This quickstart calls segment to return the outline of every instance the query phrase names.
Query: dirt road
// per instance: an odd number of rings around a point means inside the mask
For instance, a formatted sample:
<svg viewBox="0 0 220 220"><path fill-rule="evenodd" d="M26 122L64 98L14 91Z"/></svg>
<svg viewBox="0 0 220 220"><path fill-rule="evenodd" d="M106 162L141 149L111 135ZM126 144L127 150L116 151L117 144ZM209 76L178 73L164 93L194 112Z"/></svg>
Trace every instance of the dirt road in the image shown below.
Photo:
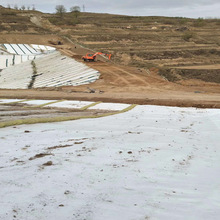
<svg viewBox="0 0 220 220"><path fill-rule="evenodd" d="M220 94L216 93L206 93L198 91L193 92L169 90L155 90L147 89L144 87L139 87L138 89L126 87L118 88L112 86L112 88L108 87L105 91L101 90L99 91L100 87L93 85L89 85L93 88L98 88L95 93L90 93L86 87L81 87L81 92L79 88L70 88L72 87L60 88L58 91L54 90L49 91L47 90L0 90L0 98L13 98L36 99L58 99L90 101L114 102L119 103L144 104L173 106L188 107L213 108L220 108ZM141 92L141 88L143 89Z"/></svg>

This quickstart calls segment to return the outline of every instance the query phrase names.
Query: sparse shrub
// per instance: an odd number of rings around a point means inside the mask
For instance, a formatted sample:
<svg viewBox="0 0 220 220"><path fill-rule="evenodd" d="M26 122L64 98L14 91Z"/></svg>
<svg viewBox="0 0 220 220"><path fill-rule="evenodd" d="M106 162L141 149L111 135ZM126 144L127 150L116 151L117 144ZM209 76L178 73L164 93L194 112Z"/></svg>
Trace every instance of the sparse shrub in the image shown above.
<svg viewBox="0 0 220 220"><path fill-rule="evenodd" d="M194 37L194 33L192 32L187 32L183 34L182 37L183 40L188 41L192 38Z"/></svg>
<svg viewBox="0 0 220 220"><path fill-rule="evenodd" d="M10 25L10 29L6 29L8 30L13 31L24 31L28 30L28 26L26 25L21 25L17 24L15 25Z"/></svg>
<svg viewBox="0 0 220 220"><path fill-rule="evenodd" d="M2 25L0 25L0 31L3 31L8 29L6 28Z"/></svg>
<svg viewBox="0 0 220 220"><path fill-rule="evenodd" d="M37 75L37 68L35 63L33 59L31 62L31 63L33 71L31 80L28 86L28 89L31 89L35 81L35 79Z"/></svg>
<svg viewBox="0 0 220 220"><path fill-rule="evenodd" d="M219 51L216 49L210 49L209 51L211 54L220 55L220 51Z"/></svg>
<svg viewBox="0 0 220 220"><path fill-rule="evenodd" d="M94 25L98 26L96 27L101 27L103 25L101 23L97 22L95 22Z"/></svg>
<svg viewBox="0 0 220 220"><path fill-rule="evenodd" d="M217 25L220 25L220 19L216 19L216 21L215 21Z"/></svg>
<svg viewBox="0 0 220 220"><path fill-rule="evenodd" d="M74 26L79 23L79 20L76 18L72 16L67 16L67 13L61 20L60 17L52 17L48 18L49 22L55 25L72 25Z"/></svg>
<svg viewBox="0 0 220 220"><path fill-rule="evenodd" d="M3 12L2 10L0 14L4 16L8 16L9 15L13 16L16 15L16 12L15 12L11 10L3 10Z"/></svg>
<svg viewBox="0 0 220 220"><path fill-rule="evenodd" d="M55 17L49 17L48 19L50 23L55 24L58 19Z"/></svg>
<svg viewBox="0 0 220 220"><path fill-rule="evenodd" d="M187 18L181 18L183 17L179 18L179 24L181 24L182 25L187 23L188 22Z"/></svg>
<svg viewBox="0 0 220 220"><path fill-rule="evenodd" d="M204 19L203 18L199 18L195 20L193 24L195 27L200 27L205 26L206 23Z"/></svg>
<svg viewBox="0 0 220 220"><path fill-rule="evenodd" d="M65 24L69 25L73 25L74 26L79 23L78 19L74 18L76 19L67 19L65 20Z"/></svg>
<svg viewBox="0 0 220 220"><path fill-rule="evenodd" d="M158 74L159 72L159 76L160 75L167 80L171 82L175 82L181 79L180 78L180 77L178 73L177 74L177 70L174 69L160 68Z"/></svg>
<svg viewBox="0 0 220 220"><path fill-rule="evenodd" d="M63 25L64 24L64 20L57 17L51 17L47 19L53 24L56 25Z"/></svg>
<svg viewBox="0 0 220 220"><path fill-rule="evenodd" d="M37 70L36 65L33 59L31 62L31 63L33 71L33 75L36 75L37 74Z"/></svg>
<svg viewBox="0 0 220 220"><path fill-rule="evenodd" d="M174 19L170 18L171 19L165 19L162 23L170 25L175 25L177 23Z"/></svg>

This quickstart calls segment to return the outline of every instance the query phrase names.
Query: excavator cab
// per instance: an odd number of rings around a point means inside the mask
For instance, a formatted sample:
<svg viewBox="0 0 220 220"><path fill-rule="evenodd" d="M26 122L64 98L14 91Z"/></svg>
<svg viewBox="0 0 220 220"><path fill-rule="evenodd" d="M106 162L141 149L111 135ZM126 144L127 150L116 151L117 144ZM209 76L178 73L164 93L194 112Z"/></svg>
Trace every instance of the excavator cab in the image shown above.
<svg viewBox="0 0 220 220"><path fill-rule="evenodd" d="M95 54L87 53L86 55L81 58L85 61L95 61L96 57L96 55Z"/></svg>
<svg viewBox="0 0 220 220"><path fill-rule="evenodd" d="M95 61L96 60L96 56L98 55L102 55L107 56L110 61L111 55L112 54L107 54L99 52L94 53L96 54L88 53L84 56L81 58L85 61Z"/></svg>
<svg viewBox="0 0 220 220"><path fill-rule="evenodd" d="M93 54L88 54L90 53L86 54L87 57L93 57Z"/></svg>

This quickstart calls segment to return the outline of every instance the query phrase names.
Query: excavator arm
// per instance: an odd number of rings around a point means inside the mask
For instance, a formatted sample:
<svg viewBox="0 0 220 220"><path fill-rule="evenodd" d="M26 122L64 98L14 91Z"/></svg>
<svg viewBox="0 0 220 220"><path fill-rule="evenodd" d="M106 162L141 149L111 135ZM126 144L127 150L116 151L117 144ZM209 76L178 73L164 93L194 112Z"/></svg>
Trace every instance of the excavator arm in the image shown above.
<svg viewBox="0 0 220 220"><path fill-rule="evenodd" d="M110 61L111 57L111 54L104 53L100 52L98 52L94 54L95 56L98 55L102 55L107 56Z"/></svg>

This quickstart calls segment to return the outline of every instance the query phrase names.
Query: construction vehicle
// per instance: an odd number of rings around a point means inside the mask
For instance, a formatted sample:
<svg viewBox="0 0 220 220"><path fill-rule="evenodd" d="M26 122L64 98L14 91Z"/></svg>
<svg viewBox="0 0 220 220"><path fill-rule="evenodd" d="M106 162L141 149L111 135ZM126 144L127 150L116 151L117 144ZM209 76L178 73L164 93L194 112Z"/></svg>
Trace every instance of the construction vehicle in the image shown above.
<svg viewBox="0 0 220 220"><path fill-rule="evenodd" d="M81 58L85 61L96 61L96 56L98 55L102 55L108 57L109 61L111 58L111 54L101 53L102 52L97 52L93 54L92 53L88 53L84 56Z"/></svg>

